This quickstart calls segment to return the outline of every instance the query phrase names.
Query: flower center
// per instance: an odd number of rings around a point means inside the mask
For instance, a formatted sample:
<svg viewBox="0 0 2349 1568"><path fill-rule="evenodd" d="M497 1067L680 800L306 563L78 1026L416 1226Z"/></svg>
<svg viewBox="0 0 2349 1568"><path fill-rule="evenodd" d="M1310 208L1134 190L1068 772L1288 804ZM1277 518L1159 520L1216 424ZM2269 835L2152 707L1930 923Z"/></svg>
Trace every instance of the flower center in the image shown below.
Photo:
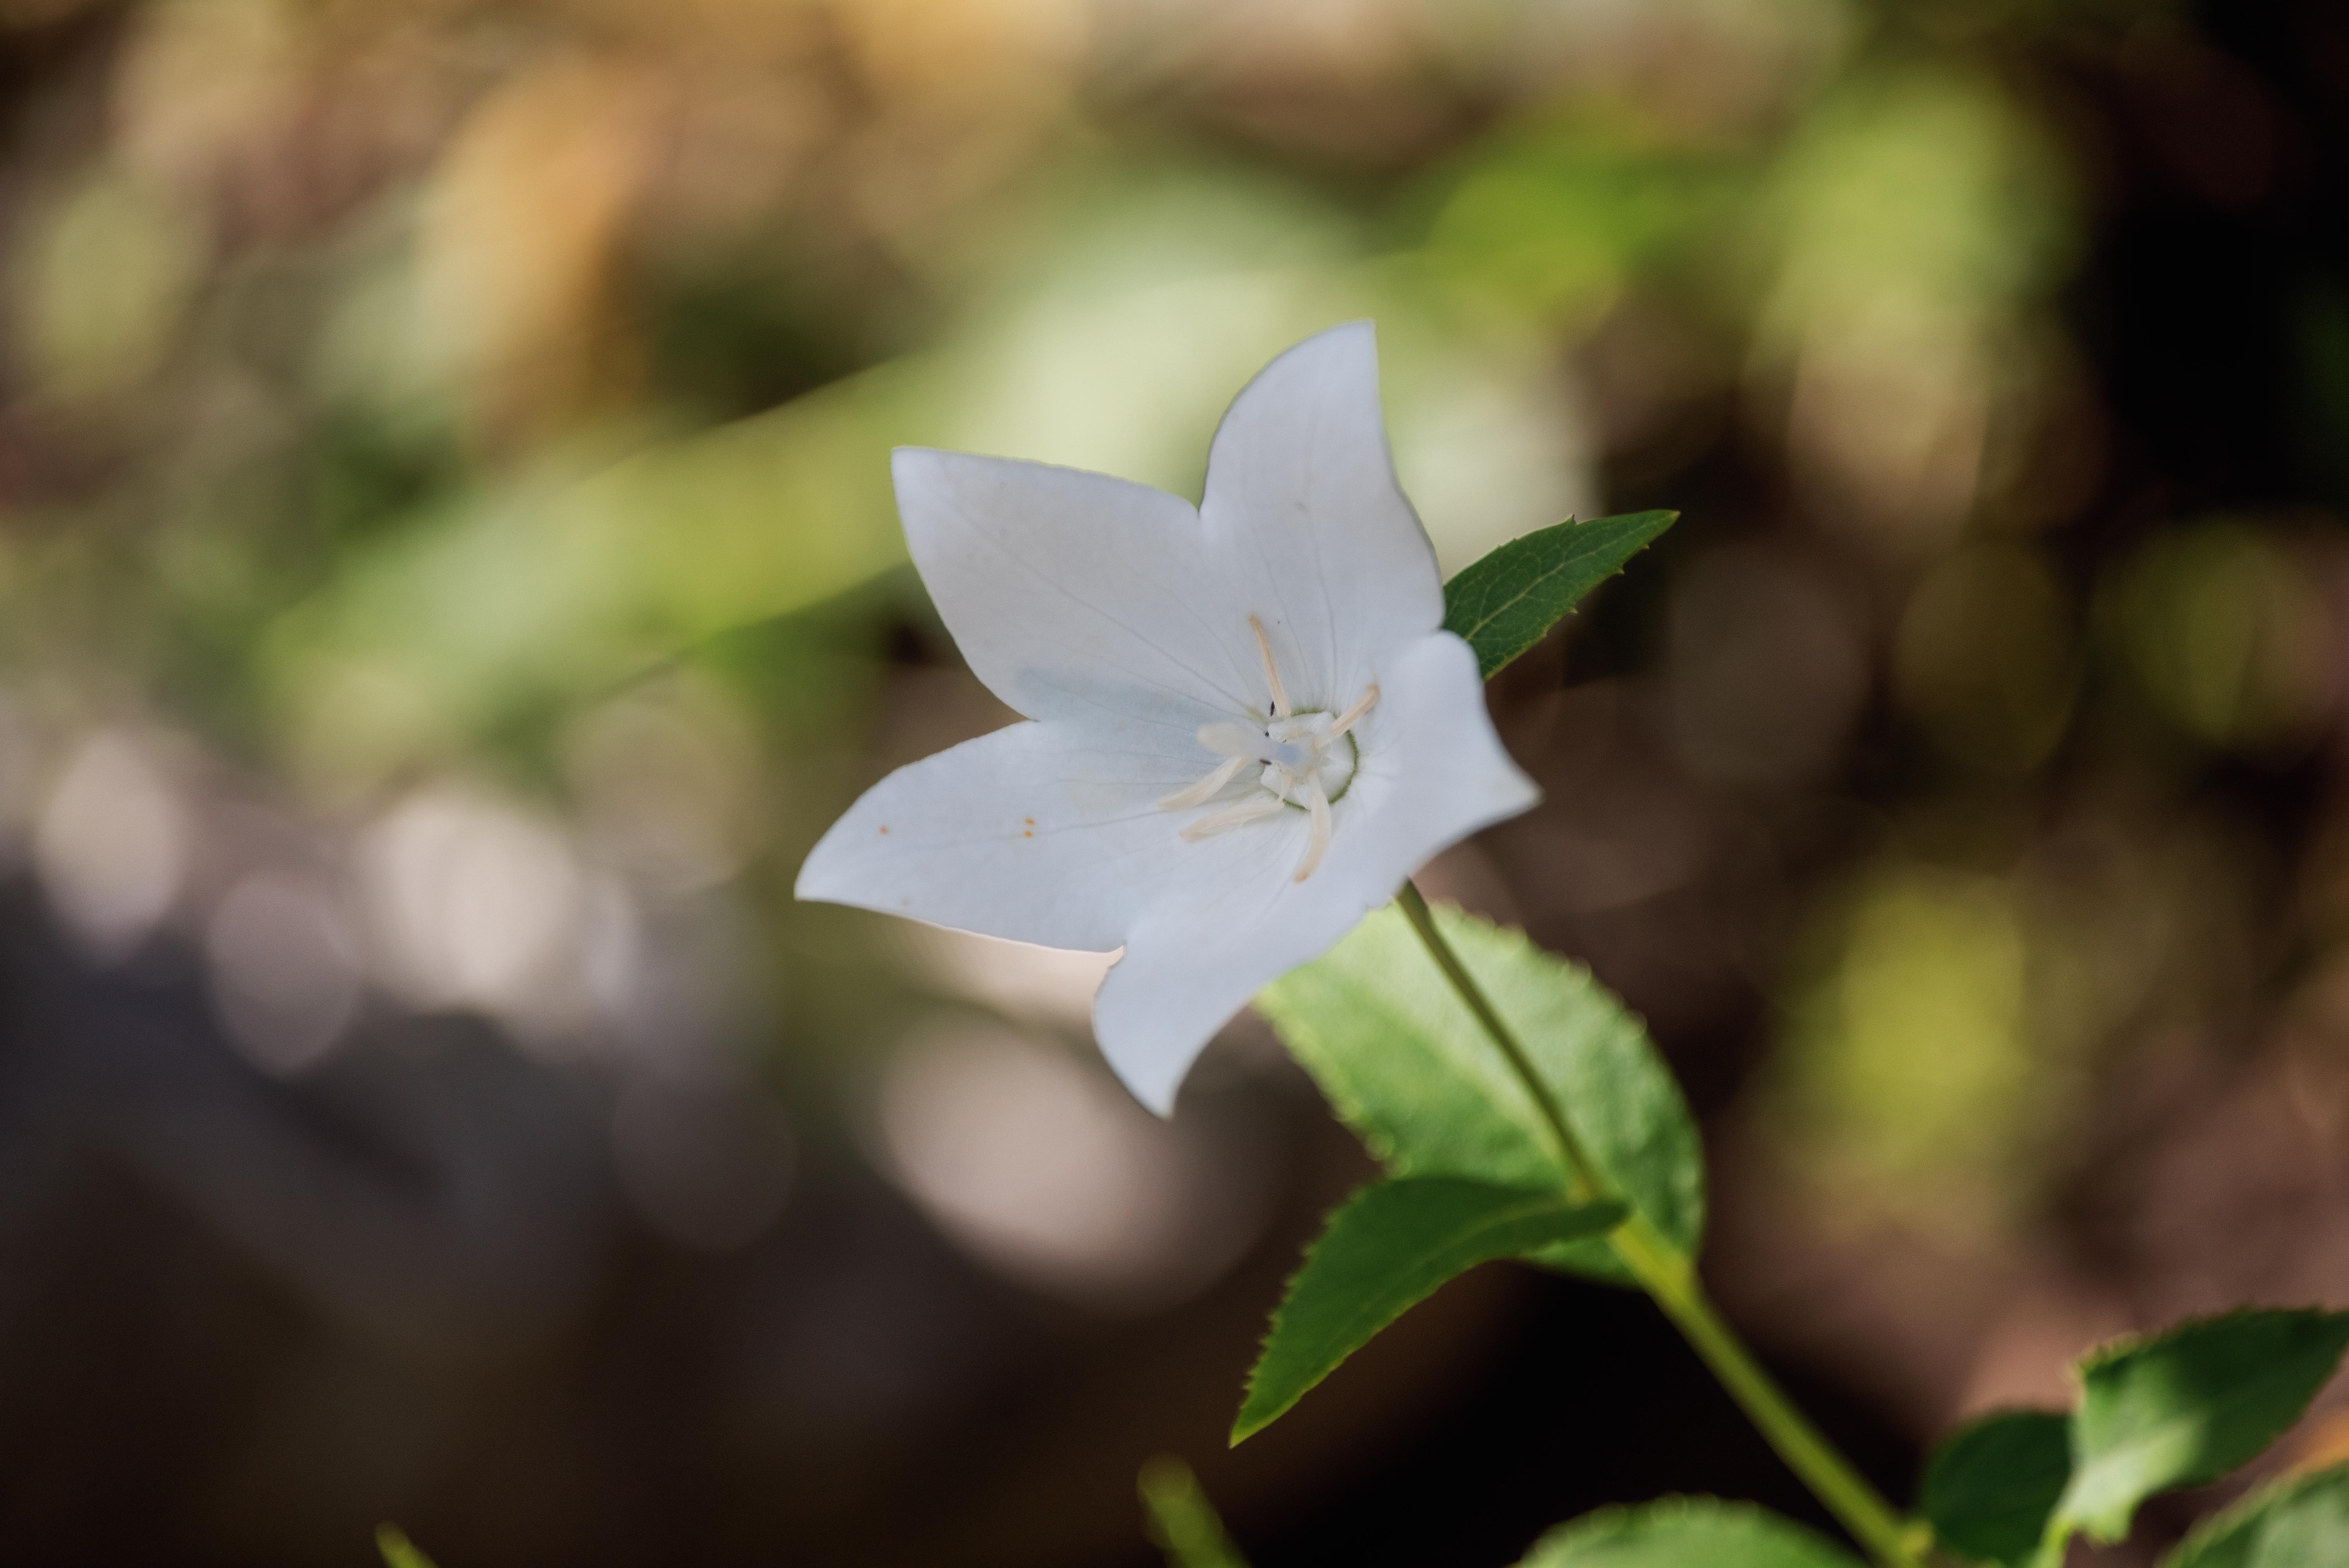
<svg viewBox="0 0 2349 1568"><path fill-rule="evenodd" d="M1330 804L1336 804L1350 788L1359 759L1359 748L1351 733L1333 733L1336 715L1316 710L1273 720L1242 755L1263 763L1260 786L1297 809L1309 810L1304 793L1309 779L1319 784Z"/></svg>
<svg viewBox="0 0 2349 1568"><path fill-rule="evenodd" d="M1221 810L1187 824L1180 832L1185 841L1196 841L1265 820L1292 807L1309 813L1312 832L1293 880L1306 881L1325 855L1331 832L1330 808L1350 787L1360 761L1359 745L1350 731L1376 703L1379 692L1374 683L1344 713L1334 716L1324 710L1293 712L1259 618L1248 617L1263 663L1270 699L1268 717L1209 723L1197 731L1202 747L1225 759L1197 782L1156 802L1162 810L1181 810L1206 804L1245 776L1247 789Z"/></svg>

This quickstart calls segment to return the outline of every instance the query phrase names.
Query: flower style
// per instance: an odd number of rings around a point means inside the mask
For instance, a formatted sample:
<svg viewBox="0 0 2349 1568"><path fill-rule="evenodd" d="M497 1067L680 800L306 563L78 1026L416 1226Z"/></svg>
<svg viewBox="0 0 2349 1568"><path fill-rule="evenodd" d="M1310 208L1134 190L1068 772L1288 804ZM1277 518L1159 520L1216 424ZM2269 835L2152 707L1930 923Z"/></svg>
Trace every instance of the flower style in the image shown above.
<svg viewBox="0 0 2349 1568"><path fill-rule="evenodd" d="M1372 328L1361 322L1326 331L1280 355L1237 397L1213 439L1202 506L1122 480L1041 464L907 448L894 454L895 485L912 559L978 678L1028 720L898 769L865 793L818 843L800 872L796 893L1051 947L1123 952L1095 997L1094 1027L1104 1054L1136 1097L1164 1115L1205 1043L1263 985L1324 952L1438 850L1534 804L1538 793L1504 752L1487 717L1475 654L1442 626L1444 594L1431 545L1393 474L1381 418Z"/></svg>

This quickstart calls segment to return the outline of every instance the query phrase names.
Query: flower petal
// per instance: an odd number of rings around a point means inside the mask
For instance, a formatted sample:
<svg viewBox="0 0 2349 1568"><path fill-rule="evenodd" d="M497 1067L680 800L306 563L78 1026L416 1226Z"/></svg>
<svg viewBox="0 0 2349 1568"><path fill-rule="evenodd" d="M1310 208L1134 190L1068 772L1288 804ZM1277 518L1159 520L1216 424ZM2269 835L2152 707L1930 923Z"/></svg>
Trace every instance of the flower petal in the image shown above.
<svg viewBox="0 0 2349 1568"><path fill-rule="evenodd" d="M944 621L974 673L1002 700L1030 718L1148 723L1173 727L1187 747L1202 722L1230 717L1265 705L1264 677L1244 609L1235 607L1195 509L1178 497L1114 478L1036 463L905 447L892 454L897 501L912 556Z"/></svg>
<svg viewBox="0 0 2349 1568"><path fill-rule="evenodd" d="M1030 722L1012 726L897 769L864 793L820 841L800 870L796 897L854 905L1000 937L1065 948L1104 952L1121 945L1144 901L1181 882L1198 865L1194 848L1177 838L1185 817L1158 809L1156 800L1192 783L1208 758L1191 737L1140 724L1129 729Z"/></svg>
<svg viewBox="0 0 2349 1568"><path fill-rule="evenodd" d="M1226 415L1211 446L1201 516L1232 577L1226 597L1261 616L1298 708L1340 711L1354 699L1384 654L1442 625L1443 586L1432 546L1394 476L1381 411L1373 328L1366 320L1331 328L1283 353L1242 390Z"/></svg>
<svg viewBox="0 0 2349 1568"><path fill-rule="evenodd" d="M1406 877L1441 849L1536 803L1539 791L1508 758L1490 723L1472 649L1452 634L1436 632L1394 653L1378 672L1381 701L1355 729L1363 752L1355 780L1333 810L1333 832L1325 860L1303 883L1290 880L1310 833L1303 812L1193 846L1203 857L1153 890L1096 1001L1094 1025L1103 1052L1137 1098L1163 1114L1170 1110L1180 1082L1208 1039L1263 985L1329 949L1369 911L1387 902Z"/></svg>

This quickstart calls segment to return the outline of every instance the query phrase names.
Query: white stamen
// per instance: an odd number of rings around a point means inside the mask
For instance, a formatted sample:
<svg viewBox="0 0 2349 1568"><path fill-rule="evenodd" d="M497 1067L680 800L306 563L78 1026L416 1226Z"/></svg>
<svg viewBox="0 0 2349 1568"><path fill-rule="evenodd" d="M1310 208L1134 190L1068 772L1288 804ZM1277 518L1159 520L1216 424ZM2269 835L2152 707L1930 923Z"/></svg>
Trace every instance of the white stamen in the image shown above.
<svg viewBox="0 0 2349 1568"><path fill-rule="evenodd" d="M1365 716L1377 702L1380 693L1378 686L1373 683L1367 686L1363 694L1332 726L1324 743L1332 742L1348 732L1353 725Z"/></svg>
<svg viewBox="0 0 2349 1568"><path fill-rule="evenodd" d="M1368 685L1358 699L1333 720L1325 709L1297 715L1278 672L1268 632L1258 614L1247 616L1262 661L1270 699L1269 717L1252 724L1220 719L1201 725L1195 733L1202 748L1224 759L1206 777L1156 802L1163 810L1185 810L1208 803L1253 764L1260 767L1249 791L1220 810L1184 826L1179 837L1193 842L1275 817L1292 805L1309 812L1309 838L1292 876L1295 882L1304 882L1322 864L1334 833L1330 774L1337 773L1337 789L1341 795L1350 784L1360 756L1347 734L1377 705L1381 693L1376 684Z"/></svg>
<svg viewBox="0 0 2349 1568"><path fill-rule="evenodd" d="M1185 810L1204 803L1223 789L1251 759L1247 754L1230 756L1209 773L1185 789L1164 797L1156 802L1159 809L1168 810Z"/></svg>
<svg viewBox="0 0 2349 1568"><path fill-rule="evenodd" d="M1320 862L1329 847L1331 832L1331 813L1326 792L1318 776L1307 779L1305 786L1306 802L1311 818L1311 834L1308 848L1294 874L1293 881L1300 883L1309 878Z"/></svg>
<svg viewBox="0 0 2349 1568"><path fill-rule="evenodd" d="M1275 718L1285 718L1290 716L1292 710L1275 665L1267 633L1259 618L1252 612L1247 618L1257 642L1264 666L1270 696L1270 714Z"/></svg>
<svg viewBox="0 0 2349 1568"><path fill-rule="evenodd" d="M1183 829L1178 836L1185 841L1195 841L1245 826L1286 810L1282 802L1271 794L1258 793L1216 814L1201 820Z"/></svg>

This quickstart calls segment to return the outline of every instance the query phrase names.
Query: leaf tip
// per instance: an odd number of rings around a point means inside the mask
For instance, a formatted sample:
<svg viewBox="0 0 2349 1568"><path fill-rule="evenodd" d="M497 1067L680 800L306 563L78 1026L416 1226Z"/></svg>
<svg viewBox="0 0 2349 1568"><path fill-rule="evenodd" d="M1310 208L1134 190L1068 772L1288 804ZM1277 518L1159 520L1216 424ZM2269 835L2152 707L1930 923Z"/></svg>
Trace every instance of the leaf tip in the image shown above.
<svg viewBox="0 0 2349 1568"><path fill-rule="evenodd" d="M1274 1423L1298 1402L1295 1395L1276 1404L1264 1398L1252 1377L1250 1385L1232 1425L1228 1439L1228 1447L1235 1448Z"/></svg>

